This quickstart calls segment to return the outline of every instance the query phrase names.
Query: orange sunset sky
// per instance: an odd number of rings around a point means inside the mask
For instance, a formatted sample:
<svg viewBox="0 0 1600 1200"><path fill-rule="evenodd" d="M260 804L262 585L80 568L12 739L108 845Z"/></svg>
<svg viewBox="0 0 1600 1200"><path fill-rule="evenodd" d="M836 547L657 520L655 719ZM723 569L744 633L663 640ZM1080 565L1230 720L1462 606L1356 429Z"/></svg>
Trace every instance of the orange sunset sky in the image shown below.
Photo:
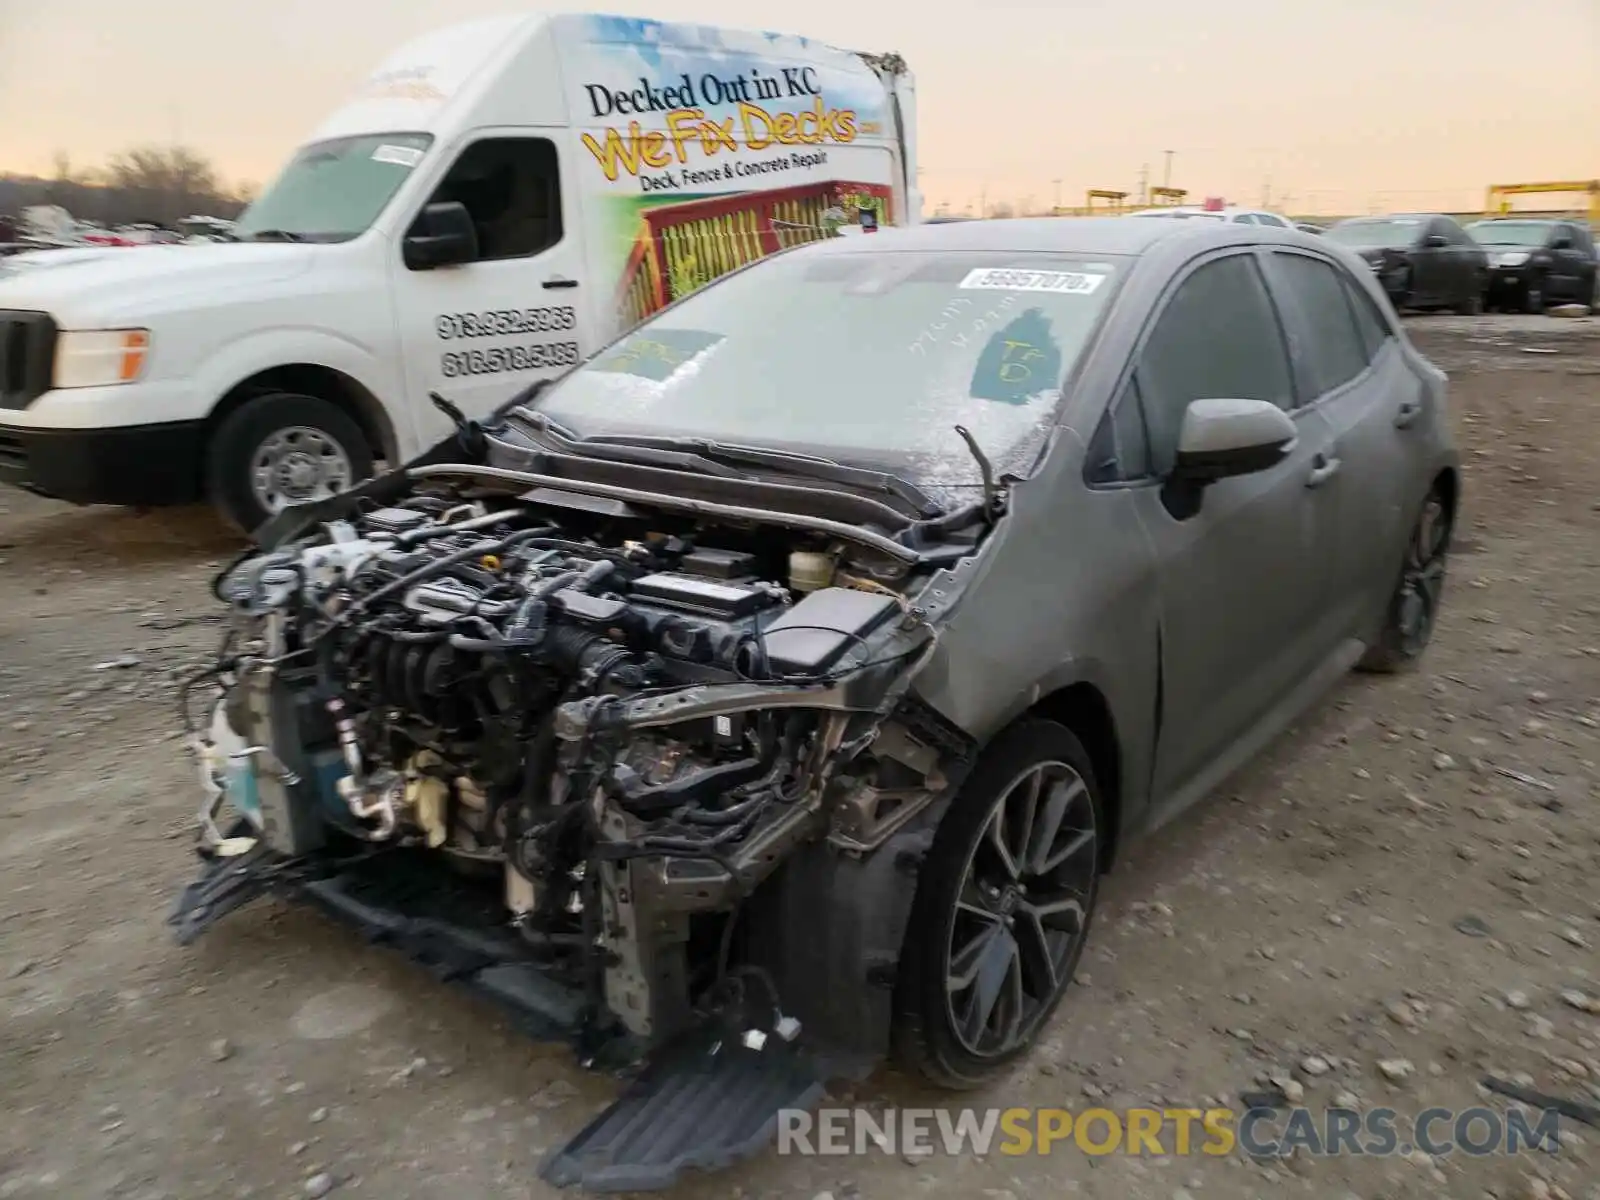
<svg viewBox="0 0 1600 1200"><path fill-rule="evenodd" d="M1238 202L1323 212L1472 207L1488 183L1600 176L1600 0L1549 0L1520 6L1500 0L1210 0L981 0L815 0L796 6L726 0L618 1L604 11L791 31L859 49L900 51L918 76L923 184L929 203L961 208L987 200L1079 203L1086 187L1136 188L1142 165L1159 184L1171 149L1173 184ZM228 179L263 182L323 114L397 44L418 32L482 14L545 6L486 0L0 0L0 171L49 174L58 150L85 167L138 143L181 141L209 155Z"/></svg>

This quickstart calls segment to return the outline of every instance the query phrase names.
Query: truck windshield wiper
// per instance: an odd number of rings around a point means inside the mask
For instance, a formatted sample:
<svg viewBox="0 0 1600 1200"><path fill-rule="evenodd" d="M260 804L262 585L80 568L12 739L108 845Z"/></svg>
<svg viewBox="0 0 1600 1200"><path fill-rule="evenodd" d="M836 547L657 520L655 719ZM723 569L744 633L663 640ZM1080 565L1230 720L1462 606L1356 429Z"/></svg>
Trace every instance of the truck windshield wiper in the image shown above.
<svg viewBox="0 0 1600 1200"><path fill-rule="evenodd" d="M280 229L259 230L250 235L250 241L275 241L300 242L305 240L304 235Z"/></svg>
<svg viewBox="0 0 1600 1200"><path fill-rule="evenodd" d="M736 463L763 467L892 497L926 517L938 515L944 509L912 482L890 473L850 466L827 458L772 448L718 442L710 439L686 437L661 437L614 434L599 434L584 439L578 444L580 448L599 445L643 448L692 454L721 463Z"/></svg>

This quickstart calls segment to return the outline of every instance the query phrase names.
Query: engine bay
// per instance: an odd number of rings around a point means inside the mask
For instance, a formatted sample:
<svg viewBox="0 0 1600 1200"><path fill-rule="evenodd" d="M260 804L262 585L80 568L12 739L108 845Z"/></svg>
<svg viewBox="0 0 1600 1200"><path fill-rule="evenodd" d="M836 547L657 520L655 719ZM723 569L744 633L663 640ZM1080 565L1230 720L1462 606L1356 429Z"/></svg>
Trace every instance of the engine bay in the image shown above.
<svg viewBox="0 0 1600 1200"><path fill-rule="evenodd" d="M801 846L823 842L840 855L865 856L951 786L937 722L918 719L907 689L938 641L925 593L937 570L885 557L827 533L562 501L455 481L422 488L243 559L217 578L232 621L211 682L217 696L207 726L194 731L204 787L201 852L218 860L264 854L296 868L334 864L393 874L418 861L488 912L487 928L514 935L521 954L583 998L581 1021L589 1038L617 1035L648 1047L728 1008L747 1039L794 1038L801 1027L739 927L740 908Z"/></svg>

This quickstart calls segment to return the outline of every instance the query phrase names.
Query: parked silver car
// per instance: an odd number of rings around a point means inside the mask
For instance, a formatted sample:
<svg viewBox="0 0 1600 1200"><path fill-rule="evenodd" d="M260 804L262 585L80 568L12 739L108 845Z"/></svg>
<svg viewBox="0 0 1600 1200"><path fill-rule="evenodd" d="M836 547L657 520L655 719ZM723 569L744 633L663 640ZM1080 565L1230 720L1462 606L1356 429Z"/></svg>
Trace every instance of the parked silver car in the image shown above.
<svg viewBox="0 0 1600 1200"><path fill-rule="evenodd" d="M891 1050L948 1088L981 1085L1029 1050L1060 1003L1086 942L1102 875L1133 840L1202 797L1356 665L1391 671L1416 662L1433 630L1460 488L1441 374L1412 347L1363 261L1325 238L1255 224L1125 219L978 221L819 242L756 263L680 300L549 387L536 387L402 472L279 516L257 533L262 548L218 579L234 622L217 667L221 695L199 740L212 796L203 814L204 871L173 914L183 940L266 889L310 901L515 1012L528 1031L572 1040L588 1063L655 1059L640 1081L545 1165L548 1180L638 1191L752 1150L771 1132L778 1109L814 1103L828 1075L865 1070Z"/></svg>

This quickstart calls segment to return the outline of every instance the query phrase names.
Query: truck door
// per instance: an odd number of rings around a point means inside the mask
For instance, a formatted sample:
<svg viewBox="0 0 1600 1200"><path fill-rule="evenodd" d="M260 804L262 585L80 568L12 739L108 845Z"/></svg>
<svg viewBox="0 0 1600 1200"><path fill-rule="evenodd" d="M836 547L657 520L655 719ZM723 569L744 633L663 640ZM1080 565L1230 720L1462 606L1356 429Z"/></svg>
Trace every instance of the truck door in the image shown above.
<svg viewBox="0 0 1600 1200"><path fill-rule="evenodd" d="M468 209L480 247L476 261L431 269L409 269L397 244L392 269L408 392L424 447L448 433L448 422L426 399L436 391L470 416L483 416L536 379L561 375L595 349L594 280L584 278L582 210L576 199L575 176L565 129L478 130L462 144L453 163L425 203L458 202Z"/></svg>

